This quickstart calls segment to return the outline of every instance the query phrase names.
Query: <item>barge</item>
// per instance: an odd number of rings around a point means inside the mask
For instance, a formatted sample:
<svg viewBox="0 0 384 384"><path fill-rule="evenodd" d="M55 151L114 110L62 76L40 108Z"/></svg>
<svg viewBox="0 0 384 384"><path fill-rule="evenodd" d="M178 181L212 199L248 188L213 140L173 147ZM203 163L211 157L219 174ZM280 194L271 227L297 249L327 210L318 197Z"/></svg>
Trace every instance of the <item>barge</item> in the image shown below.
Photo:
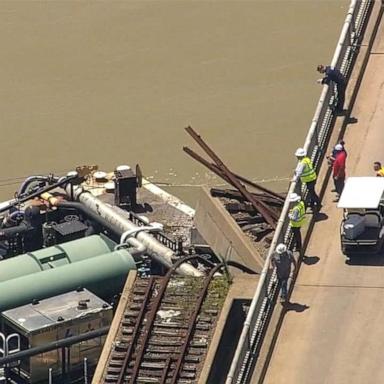
<svg viewBox="0 0 384 384"><path fill-rule="evenodd" d="M28 177L21 185L14 198L0 204L0 287L0 382L18 384L49 383L82 383L177 382L193 383L210 374L203 362L210 361L213 368L216 352L223 341L221 336L236 297L228 293L233 286L244 295L243 282L229 277L228 266L254 278L246 284L253 288L258 278L251 269L234 260L225 260L204 241L196 241L195 211L142 177L140 168L120 165L112 172L102 172L95 166L82 166L64 176L42 175ZM147 341L142 341L145 334L152 335Z"/></svg>

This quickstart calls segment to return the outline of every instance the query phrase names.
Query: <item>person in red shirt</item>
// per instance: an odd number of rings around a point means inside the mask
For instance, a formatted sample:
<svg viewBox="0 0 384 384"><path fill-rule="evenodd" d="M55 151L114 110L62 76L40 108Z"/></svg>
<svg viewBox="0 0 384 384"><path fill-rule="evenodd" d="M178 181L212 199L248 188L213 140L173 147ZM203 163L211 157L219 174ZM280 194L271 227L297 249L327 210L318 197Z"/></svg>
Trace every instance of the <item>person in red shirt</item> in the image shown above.
<svg viewBox="0 0 384 384"><path fill-rule="evenodd" d="M346 153L341 144L337 144L335 147L335 159L332 165L333 177L335 188L337 195L336 199L333 201L337 202L343 190L346 176L345 172L346 168Z"/></svg>

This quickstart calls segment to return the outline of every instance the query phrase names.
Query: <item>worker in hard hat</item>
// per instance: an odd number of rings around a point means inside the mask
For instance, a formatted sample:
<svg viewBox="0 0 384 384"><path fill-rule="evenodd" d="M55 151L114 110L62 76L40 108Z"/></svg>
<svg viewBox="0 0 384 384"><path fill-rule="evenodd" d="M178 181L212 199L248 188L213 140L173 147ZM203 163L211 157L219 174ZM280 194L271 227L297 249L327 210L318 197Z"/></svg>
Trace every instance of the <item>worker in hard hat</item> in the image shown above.
<svg viewBox="0 0 384 384"><path fill-rule="evenodd" d="M342 140L339 142L334 146L330 155L326 156L328 163L329 166L332 166L334 161L335 161L336 157L339 153L340 151L344 152L345 156L346 159L347 157L347 152L345 146L345 142ZM341 145L341 150L340 148Z"/></svg>
<svg viewBox="0 0 384 384"><path fill-rule="evenodd" d="M295 171L295 175L299 177L302 183L305 183L308 191L309 199L309 204L312 209L318 211L321 209L321 205L320 200L318 196L315 191L315 187L317 176L313 166L312 162L307 155L306 150L302 148L298 148L295 153L295 155L299 162L297 166Z"/></svg>
<svg viewBox="0 0 384 384"><path fill-rule="evenodd" d="M289 200L293 205L293 206L288 215L290 222L291 229L293 233L293 240L295 249L302 255L302 245L301 228L304 222L305 218L305 205L300 196L294 192L289 195Z"/></svg>
<svg viewBox="0 0 384 384"><path fill-rule="evenodd" d="M281 243L276 246L275 252L272 254L271 261L272 267L277 269L276 270L277 277L281 286L281 291L280 295L281 299L281 302L285 302L287 298L287 285L291 272L291 264L293 264L296 270L296 261L293 256L293 253L287 249L286 244Z"/></svg>
<svg viewBox="0 0 384 384"><path fill-rule="evenodd" d="M384 177L384 167L382 167L381 163L377 161L375 162L374 163L374 167L373 167L377 177Z"/></svg>
<svg viewBox="0 0 384 384"><path fill-rule="evenodd" d="M332 164L332 170L335 189L334 189L337 194L336 199L335 197L334 202L338 202L342 192L344 188L346 173L346 153L341 144L339 143L334 147L335 155L334 160Z"/></svg>

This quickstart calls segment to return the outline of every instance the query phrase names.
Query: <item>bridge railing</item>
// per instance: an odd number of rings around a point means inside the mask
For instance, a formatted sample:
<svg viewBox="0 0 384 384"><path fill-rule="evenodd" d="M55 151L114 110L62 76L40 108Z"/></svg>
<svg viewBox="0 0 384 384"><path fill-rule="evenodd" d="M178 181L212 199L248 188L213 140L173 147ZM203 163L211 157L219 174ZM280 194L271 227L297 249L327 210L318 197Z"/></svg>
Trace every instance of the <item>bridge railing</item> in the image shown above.
<svg viewBox="0 0 384 384"><path fill-rule="evenodd" d="M283 242L289 244L292 237L288 216L289 208L288 198L284 204L277 226L259 281L257 288L250 306L225 384L244 383L249 381L252 369L255 365L271 312L278 285L275 271L270 268L270 262L272 254L277 244ZM330 65L339 68L348 80L358 50L373 1L373 0L352 0ZM305 141L304 148L311 159L317 172L320 168L324 153L334 125L335 116L332 110L335 102L335 88L324 84L316 110ZM295 192L301 194L307 201L307 192L305 186L301 185L300 181L294 178L290 185L288 194Z"/></svg>

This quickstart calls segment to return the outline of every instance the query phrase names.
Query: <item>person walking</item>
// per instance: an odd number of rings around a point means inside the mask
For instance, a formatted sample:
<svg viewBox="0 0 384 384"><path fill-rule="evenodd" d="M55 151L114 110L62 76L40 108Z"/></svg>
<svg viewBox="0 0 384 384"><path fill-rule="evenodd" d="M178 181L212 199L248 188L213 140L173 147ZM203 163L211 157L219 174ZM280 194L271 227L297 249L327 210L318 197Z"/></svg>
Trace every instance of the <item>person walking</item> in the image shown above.
<svg viewBox="0 0 384 384"><path fill-rule="evenodd" d="M337 195L334 201L335 202L339 201L339 199L344 187L346 174L345 175L346 163L346 153L343 149L342 144L337 144L335 147L336 154L332 166L334 184Z"/></svg>
<svg viewBox="0 0 384 384"><path fill-rule="evenodd" d="M302 148L298 148L295 153L298 160L298 164L295 171L295 175L300 178L301 182L307 186L309 197L309 204L312 209L318 211L321 209L321 205L320 200L318 196L315 191L315 187L317 176L312 163L310 159L306 155L306 150Z"/></svg>
<svg viewBox="0 0 384 384"><path fill-rule="evenodd" d="M377 177L384 177L384 167L382 167L381 163L377 161L375 162L374 163L374 167L373 167Z"/></svg>
<svg viewBox="0 0 384 384"><path fill-rule="evenodd" d="M303 248L302 250L302 245L301 228L304 222L305 218L305 205L300 196L295 193L291 193L289 197L289 202L294 204L288 215L290 220L290 224L293 235L293 240L294 248L302 257Z"/></svg>
<svg viewBox="0 0 384 384"><path fill-rule="evenodd" d="M271 261L272 267L276 268L276 272L278 280L281 286L281 291L280 296L282 304L286 301L287 297L288 290L287 288L288 280L290 276L291 272L291 264L295 265L294 266L294 270L296 269L297 265L296 261L293 256L293 253L287 249L286 245L282 243L277 245L274 253L272 254Z"/></svg>
<svg viewBox="0 0 384 384"><path fill-rule="evenodd" d="M318 83L325 84L329 85L331 82L335 84L337 92L337 103L335 109L336 113L342 113L343 111L345 98L346 84L346 80L343 74L337 68L329 66L319 65L318 64L317 69L318 72L325 75L322 79L318 79Z"/></svg>

